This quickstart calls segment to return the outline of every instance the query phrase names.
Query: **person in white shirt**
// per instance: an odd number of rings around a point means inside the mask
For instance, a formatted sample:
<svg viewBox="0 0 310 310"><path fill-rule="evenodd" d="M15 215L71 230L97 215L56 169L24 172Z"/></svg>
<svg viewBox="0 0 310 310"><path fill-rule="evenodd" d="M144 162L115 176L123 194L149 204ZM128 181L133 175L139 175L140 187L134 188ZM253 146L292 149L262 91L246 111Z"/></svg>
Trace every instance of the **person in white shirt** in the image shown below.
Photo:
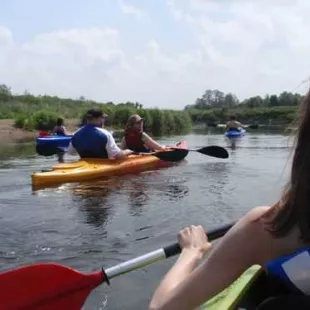
<svg viewBox="0 0 310 310"><path fill-rule="evenodd" d="M86 115L87 124L85 125L76 132L74 134L68 148L68 154L72 155L77 154L82 158L101 158L105 159L118 158L116 159L124 158L133 153L133 151L128 149L122 150L118 147L111 133L102 127L104 123L104 120L107 116L100 110L94 109L90 109Z"/></svg>

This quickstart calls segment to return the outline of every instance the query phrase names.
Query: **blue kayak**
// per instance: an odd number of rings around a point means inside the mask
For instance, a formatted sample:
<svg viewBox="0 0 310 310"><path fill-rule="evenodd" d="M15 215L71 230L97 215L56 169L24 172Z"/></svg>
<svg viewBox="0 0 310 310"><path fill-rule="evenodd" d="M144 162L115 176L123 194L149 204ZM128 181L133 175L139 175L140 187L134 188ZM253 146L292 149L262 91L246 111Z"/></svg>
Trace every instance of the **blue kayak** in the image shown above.
<svg viewBox="0 0 310 310"><path fill-rule="evenodd" d="M49 136L37 137L36 140L36 150L39 155L46 156L50 156L55 154L67 152L66 151L72 138L72 135L63 136L61 135L51 135Z"/></svg>
<svg viewBox="0 0 310 310"><path fill-rule="evenodd" d="M242 128L238 129L240 130L229 130L225 132L225 136L230 138L234 138L241 137L244 135L245 135L246 130Z"/></svg>

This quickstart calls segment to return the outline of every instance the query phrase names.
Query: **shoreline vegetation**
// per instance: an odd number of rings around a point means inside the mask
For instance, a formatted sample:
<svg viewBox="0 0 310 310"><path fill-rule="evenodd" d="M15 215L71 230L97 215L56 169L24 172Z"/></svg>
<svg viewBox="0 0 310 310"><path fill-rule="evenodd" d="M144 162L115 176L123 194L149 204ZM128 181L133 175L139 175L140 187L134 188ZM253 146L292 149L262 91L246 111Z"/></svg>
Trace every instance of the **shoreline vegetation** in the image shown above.
<svg viewBox="0 0 310 310"><path fill-rule="evenodd" d="M274 125L290 126L295 119L298 108L304 98L305 97L297 93L284 92L279 95L266 95L263 97L259 96L251 97L242 101L239 100L236 95L230 93L226 94L218 90L206 90L202 97L196 99L195 104L186 106L184 110L189 113L193 123L198 123L200 122L208 124L212 126L222 123L226 123L229 116L234 115L236 116L238 120L245 124Z"/></svg>
<svg viewBox="0 0 310 310"><path fill-rule="evenodd" d="M195 127L200 126L219 127L226 122L230 115L235 115L243 124L256 124L265 128L278 127L292 127L292 122L295 118L298 107L303 99L303 95L284 92L279 95L268 95L264 97L256 96L240 101L235 95L230 93L226 94L218 90L208 90L191 105L186 106L183 110L178 110L151 108L143 108L142 104L138 102L115 103L111 102L101 103L89 100L82 96L78 99L60 98L56 96L41 95L35 96L26 91L22 94L13 94L10 87L0 84L0 138L4 141L34 139L38 134L38 130L52 130L58 117L63 117L68 131L72 133L83 124L85 112L90 108L99 108L110 116L105 127L118 133L124 128L129 116L133 114L138 114L145 119L145 130L155 136L189 133Z"/></svg>

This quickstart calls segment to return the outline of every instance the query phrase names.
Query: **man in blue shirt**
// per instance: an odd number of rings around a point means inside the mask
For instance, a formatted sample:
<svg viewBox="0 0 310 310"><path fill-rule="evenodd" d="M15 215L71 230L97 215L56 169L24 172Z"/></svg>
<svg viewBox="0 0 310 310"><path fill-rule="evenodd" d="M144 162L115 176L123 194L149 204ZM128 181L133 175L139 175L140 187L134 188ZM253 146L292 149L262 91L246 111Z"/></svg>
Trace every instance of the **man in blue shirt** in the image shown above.
<svg viewBox="0 0 310 310"><path fill-rule="evenodd" d="M91 109L87 111L86 118L87 124L74 133L68 149L68 153L72 155L78 153L81 158L105 158L103 159L112 158L118 158L116 159L124 158L133 153L133 151L127 149L122 151L117 145L111 133L102 127L104 123L104 120L107 116L100 110L95 109Z"/></svg>

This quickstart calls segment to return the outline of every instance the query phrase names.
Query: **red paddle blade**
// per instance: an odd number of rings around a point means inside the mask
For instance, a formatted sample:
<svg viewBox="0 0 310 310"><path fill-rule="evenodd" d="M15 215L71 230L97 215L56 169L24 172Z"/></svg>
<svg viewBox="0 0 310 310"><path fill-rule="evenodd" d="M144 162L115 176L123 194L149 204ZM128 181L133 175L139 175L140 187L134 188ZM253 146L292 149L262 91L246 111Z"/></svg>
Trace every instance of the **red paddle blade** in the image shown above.
<svg viewBox="0 0 310 310"><path fill-rule="evenodd" d="M70 310L81 309L86 299L91 291L105 280L102 270L88 274L84 274L65 266L57 264L37 264L18 268L7 272L0 273L0 290L1 294L0 309L7 310L28 309L39 310L65 309Z"/></svg>

